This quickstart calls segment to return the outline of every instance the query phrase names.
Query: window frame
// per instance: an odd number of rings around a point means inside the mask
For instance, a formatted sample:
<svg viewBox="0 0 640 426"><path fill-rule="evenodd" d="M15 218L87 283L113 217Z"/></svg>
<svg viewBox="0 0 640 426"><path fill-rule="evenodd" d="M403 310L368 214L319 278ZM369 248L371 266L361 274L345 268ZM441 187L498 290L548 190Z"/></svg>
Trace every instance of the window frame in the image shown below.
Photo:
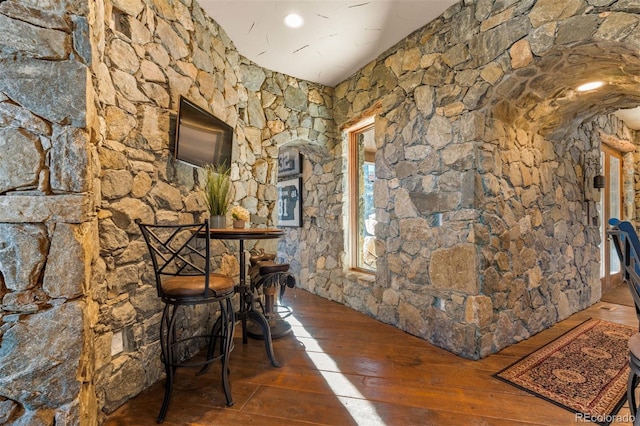
<svg viewBox="0 0 640 426"><path fill-rule="evenodd" d="M347 229L349 269L357 272L374 275L378 268L369 269L359 265L360 258L359 254L362 248L359 242L360 234L359 220L360 200L360 169L358 160L359 156L359 144L357 139L358 135L374 128L374 139L375 137L375 117L372 116L360 122L346 130L348 134L348 183L349 187L348 192L348 224ZM375 156L373 162L375 165Z"/></svg>

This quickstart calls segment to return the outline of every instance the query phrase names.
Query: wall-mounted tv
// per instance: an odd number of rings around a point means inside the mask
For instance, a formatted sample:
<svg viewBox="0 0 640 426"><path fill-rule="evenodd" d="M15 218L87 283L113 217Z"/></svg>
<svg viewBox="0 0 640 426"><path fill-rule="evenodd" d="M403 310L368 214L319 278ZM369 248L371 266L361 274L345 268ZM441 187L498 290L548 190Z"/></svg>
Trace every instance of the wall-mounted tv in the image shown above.
<svg viewBox="0 0 640 426"><path fill-rule="evenodd" d="M233 141L233 128L221 120L182 96L180 96L175 136L174 153L175 159L198 166L213 164L217 165L224 164L231 166Z"/></svg>

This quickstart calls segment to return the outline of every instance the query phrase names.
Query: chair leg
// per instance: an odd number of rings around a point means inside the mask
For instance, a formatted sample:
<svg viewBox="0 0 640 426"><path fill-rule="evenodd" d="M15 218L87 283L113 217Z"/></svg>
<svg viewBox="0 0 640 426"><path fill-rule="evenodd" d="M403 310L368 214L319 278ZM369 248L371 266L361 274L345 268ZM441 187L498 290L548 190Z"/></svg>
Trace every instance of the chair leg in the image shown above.
<svg viewBox="0 0 640 426"><path fill-rule="evenodd" d="M216 320L213 326L211 331L209 340L206 360L209 361L215 357L215 350L218 338L222 336L222 323L223 317L221 313ZM202 368L196 375L198 376L206 373L211 367L211 363L206 363ZM223 343L221 338L221 352L222 354L223 348Z"/></svg>
<svg viewBox="0 0 640 426"><path fill-rule="evenodd" d="M231 298L227 298L226 300L220 302L221 334L221 340L222 364L221 368L222 372L222 383L228 407L234 404L231 393L231 388L229 380L229 370L228 363L233 341L235 325L235 314Z"/></svg>
<svg viewBox="0 0 640 426"><path fill-rule="evenodd" d="M640 361L630 352L630 358L629 363L630 367L630 371L627 384L627 398L629 406L630 413L634 416L634 425L640 425L640 417L637 415L640 414L640 407L637 406L636 389L640 383L640 377L639 373L640 365Z"/></svg>
<svg viewBox="0 0 640 426"><path fill-rule="evenodd" d="M627 386L627 400L629 405L629 409L632 415L635 415L636 410L635 401L635 388L634 384L635 380L635 373L631 370L628 377Z"/></svg>
<svg viewBox="0 0 640 426"><path fill-rule="evenodd" d="M173 306L173 310L168 303L164 308L161 322L160 337L163 361L165 366L166 379L165 388L165 392L160 412L157 419L157 423L162 423L165 418L171 398L172 388L176 367L174 350L175 334L175 322L177 310L177 306Z"/></svg>

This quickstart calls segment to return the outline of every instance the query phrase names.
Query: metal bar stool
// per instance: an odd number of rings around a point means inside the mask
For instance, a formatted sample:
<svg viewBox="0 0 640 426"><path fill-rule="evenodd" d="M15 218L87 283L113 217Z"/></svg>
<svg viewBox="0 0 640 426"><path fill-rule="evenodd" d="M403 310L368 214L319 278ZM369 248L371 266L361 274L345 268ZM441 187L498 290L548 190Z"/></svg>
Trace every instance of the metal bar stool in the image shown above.
<svg viewBox="0 0 640 426"><path fill-rule="evenodd" d="M264 305L258 298L258 302L261 306L262 310L270 325L271 337L275 339L285 336L291 332L291 325L283 319L291 314L291 308L278 304L277 300L282 298L286 287L294 288L296 283L295 278L288 272L289 268L289 263L279 263L275 262L275 254L267 254L262 251L260 252L254 252L250 258L250 265L249 272L251 280L251 288L254 293L261 287L264 298ZM250 336L258 339L262 338L262 331L256 327L249 327L248 332ZM276 296L279 289L279 297Z"/></svg>
<svg viewBox="0 0 640 426"><path fill-rule="evenodd" d="M627 398L629 405L630 412L634 417L634 426L640 425L640 419L638 416L638 407L636 403L635 391L640 381L640 333L636 333L629 339L628 344L630 356L629 366L630 364L630 370L627 387Z"/></svg>
<svg viewBox="0 0 640 426"><path fill-rule="evenodd" d="M229 380L229 372L228 363L234 335L235 316L232 301L234 294L234 282L228 276L211 272L209 238L200 238L202 234L209 235L209 222L186 225L162 225L144 224L136 219L150 253L153 266L158 295L165 304L160 327L161 358L165 367L166 379L164 399L156 422L163 423L170 401L175 372L178 367L192 367L201 368L197 375L204 374L214 361L220 360L222 364L221 374L223 387L228 406L233 405ZM199 305L203 304L217 304L220 313L209 334L180 337L176 329L176 318L181 307ZM207 355L204 361L184 361L179 355L179 349L194 339L208 339ZM216 347L220 348L216 356Z"/></svg>

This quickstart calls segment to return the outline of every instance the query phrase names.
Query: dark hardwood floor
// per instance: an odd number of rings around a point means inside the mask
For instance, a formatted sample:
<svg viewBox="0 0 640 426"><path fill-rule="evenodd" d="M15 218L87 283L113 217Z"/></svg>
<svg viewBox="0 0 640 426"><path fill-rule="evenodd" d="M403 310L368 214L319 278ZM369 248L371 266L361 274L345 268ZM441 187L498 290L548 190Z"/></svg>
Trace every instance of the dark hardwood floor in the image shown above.
<svg viewBox="0 0 640 426"><path fill-rule="evenodd" d="M289 318L295 333L274 342L276 356L283 366L275 369L268 362L262 341L250 339L248 344L242 345L239 327L230 361L234 406L226 407L219 376L219 365L215 364L206 375L195 377L195 370L179 369L171 403L164 425L177 425L432 425L568 425L580 423L573 413L493 378L492 374L547 343L590 317L598 318L634 326L638 324L633 307L601 302L522 342L479 361L464 359L341 305L297 289L287 291L284 302L294 309L294 318ZM154 425L163 395L163 379L107 417L105 425ZM629 414L626 404L618 414Z"/></svg>

